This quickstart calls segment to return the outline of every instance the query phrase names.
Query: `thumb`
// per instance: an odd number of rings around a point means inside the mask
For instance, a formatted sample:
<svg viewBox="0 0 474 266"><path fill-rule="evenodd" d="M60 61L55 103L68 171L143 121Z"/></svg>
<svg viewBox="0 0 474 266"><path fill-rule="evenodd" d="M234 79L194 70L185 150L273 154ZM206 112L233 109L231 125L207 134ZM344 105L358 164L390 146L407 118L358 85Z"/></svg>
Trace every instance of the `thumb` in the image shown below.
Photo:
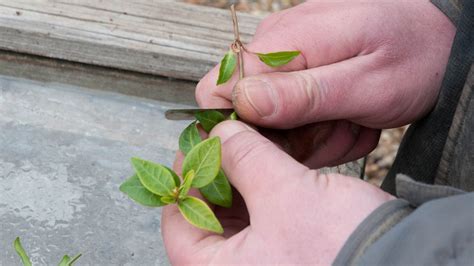
<svg viewBox="0 0 474 266"><path fill-rule="evenodd" d="M325 66L318 67L311 69L286 73L268 73L246 78L237 83L233 92L233 103L240 117L244 120L263 127L280 128L292 128L311 123L331 120L346 119L368 127L386 126L387 118L386 110L398 111L390 108L391 99L399 99L399 95L393 95L400 90L391 89L381 84L386 84L385 75L371 76L371 57L361 56L356 58ZM379 114L383 110L384 116Z"/></svg>
<svg viewBox="0 0 474 266"><path fill-rule="evenodd" d="M294 183L294 176L303 176L309 169L298 162L281 150L273 143L248 126L239 121L226 121L219 124L211 131L210 136L219 136L222 143L222 166L230 181L243 197L251 214L269 196L289 182Z"/></svg>

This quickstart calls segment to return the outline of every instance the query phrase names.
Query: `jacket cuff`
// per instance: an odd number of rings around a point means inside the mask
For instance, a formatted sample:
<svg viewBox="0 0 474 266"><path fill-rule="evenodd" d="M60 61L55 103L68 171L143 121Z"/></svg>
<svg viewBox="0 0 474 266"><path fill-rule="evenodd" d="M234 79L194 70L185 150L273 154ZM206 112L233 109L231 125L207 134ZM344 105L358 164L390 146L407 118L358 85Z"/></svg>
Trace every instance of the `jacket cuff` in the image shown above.
<svg viewBox="0 0 474 266"><path fill-rule="evenodd" d="M356 229L351 235L337 256L333 264L334 265L353 265L365 252L371 245L401 220L412 212L413 210L408 202L402 199L396 199L383 204L368 216Z"/></svg>
<svg viewBox="0 0 474 266"><path fill-rule="evenodd" d="M457 26L462 12L463 7L462 0L431 0L432 3L439 9L452 21L455 26Z"/></svg>

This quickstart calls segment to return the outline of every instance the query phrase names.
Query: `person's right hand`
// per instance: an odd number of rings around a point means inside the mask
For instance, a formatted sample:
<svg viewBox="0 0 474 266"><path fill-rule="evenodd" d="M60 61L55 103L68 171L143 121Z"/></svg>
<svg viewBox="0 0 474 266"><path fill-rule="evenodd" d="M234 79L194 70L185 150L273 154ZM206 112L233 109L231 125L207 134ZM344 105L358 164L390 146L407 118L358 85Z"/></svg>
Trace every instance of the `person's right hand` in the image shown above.
<svg viewBox="0 0 474 266"><path fill-rule="evenodd" d="M363 157L377 145L380 129L400 126L414 121L425 115L435 104L449 54L455 28L448 18L427 0L389 2L385 1L364 2L350 1L345 2L309 1L294 8L277 13L265 19L259 26L252 42L246 46L249 50L263 53L286 50L299 50L302 54L286 66L274 69L266 66L254 56L246 54L244 59L246 78L239 82L237 72L227 84L216 86L219 65L202 79L196 89L196 97L200 107L235 107L239 115L243 120L262 127L287 130L262 132L266 136L278 143L295 158L312 168L342 163Z"/></svg>
<svg viewBox="0 0 474 266"><path fill-rule="evenodd" d="M330 265L350 235L367 216L380 206L395 198L375 186L356 178L335 174L323 174L316 170L309 169L296 161L260 134L240 121L225 121L214 128L209 135L219 137L222 142L222 167L234 188L232 208L226 208L210 205L224 228L224 233L221 235L199 229L191 225L183 217L175 204L165 206L162 213L162 234L165 247L172 265L266 265L281 264ZM183 157L179 152L174 165L175 171L180 175ZM193 196L200 197L199 192L191 189Z"/></svg>

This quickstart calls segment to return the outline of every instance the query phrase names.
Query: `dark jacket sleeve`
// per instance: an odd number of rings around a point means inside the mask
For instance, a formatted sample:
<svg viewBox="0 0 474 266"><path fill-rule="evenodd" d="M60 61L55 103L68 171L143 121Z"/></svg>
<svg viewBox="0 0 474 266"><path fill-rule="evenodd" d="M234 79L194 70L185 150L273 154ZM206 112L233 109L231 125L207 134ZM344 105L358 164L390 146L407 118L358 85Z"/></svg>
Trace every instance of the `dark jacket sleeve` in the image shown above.
<svg viewBox="0 0 474 266"><path fill-rule="evenodd" d="M397 188L402 199L393 200L381 206L361 223L345 244L335 260L333 265L468 265L474 261L474 208L474 193L466 193L461 190L447 186L429 185L417 182L406 176L400 175L397 178Z"/></svg>
<svg viewBox="0 0 474 266"><path fill-rule="evenodd" d="M436 6L448 17L449 17L452 22L457 26L464 6L462 0L431 0L432 3Z"/></svg>
<svg viewBox="0 0 474 266"><path fill-rule="evenodd" d="M357 262L358 265L474 265L474 192L462 195L453 196L428 202L417 209L373 244L360 258Z"/></svg>
<svg viewBox="0 0 474 266"><path fill-rule="evenodd" d="M434 4L456 24L457 31L437 105L430 114L410 127L401 145L394 164L382 185L383 189L399 197L399 199L388 202L378 208L362 222L349 238L334 261L334 265L474 265L474 192L468 193L463 191L474 191L474 174L472 166L474 158L472 154L473 125L471 112L474 108L472 97L474 45L474 0L431 0ZM436 182L437 172L449 177L449 182ZM466 156L454 156L458 145ZM451 138L454 142L445 141L448 137L453 131L456 136ZM416 181L400 173L404 173L414 177ZM455 131L455 124L460 128Z"/></svg>

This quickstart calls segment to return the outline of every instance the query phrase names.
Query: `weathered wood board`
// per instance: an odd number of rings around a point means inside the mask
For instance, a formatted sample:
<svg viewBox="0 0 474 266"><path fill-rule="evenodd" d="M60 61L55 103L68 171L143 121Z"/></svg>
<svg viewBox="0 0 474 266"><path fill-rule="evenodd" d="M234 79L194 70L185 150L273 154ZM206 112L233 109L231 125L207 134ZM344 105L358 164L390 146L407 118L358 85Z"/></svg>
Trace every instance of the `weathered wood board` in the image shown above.
<svg viewBox="0 0 474 266"><path fill-rule="evenodd" d="M179 80L153 75L101 67L66 61L50 59L43 57L34 56L10 52L0 51L0 75L15 77L44 82L67 84L97 90L117 92L122 94L141 97L171 103L177 103L192 106L197 105L194 99L194 90L196 83L191 81Z"/></svg>
<svg viewBox="0 0 474 266"><path fill-rule="evenodd" d="M181 3L174 1L124 0L0 0L0 49L72 61L170 77L197 81L215 65L226 51L233 39L232 24L229 11ZM253 15L239 13L239 22L242 41L246 42L250 40L261 18Z"/></svg>

